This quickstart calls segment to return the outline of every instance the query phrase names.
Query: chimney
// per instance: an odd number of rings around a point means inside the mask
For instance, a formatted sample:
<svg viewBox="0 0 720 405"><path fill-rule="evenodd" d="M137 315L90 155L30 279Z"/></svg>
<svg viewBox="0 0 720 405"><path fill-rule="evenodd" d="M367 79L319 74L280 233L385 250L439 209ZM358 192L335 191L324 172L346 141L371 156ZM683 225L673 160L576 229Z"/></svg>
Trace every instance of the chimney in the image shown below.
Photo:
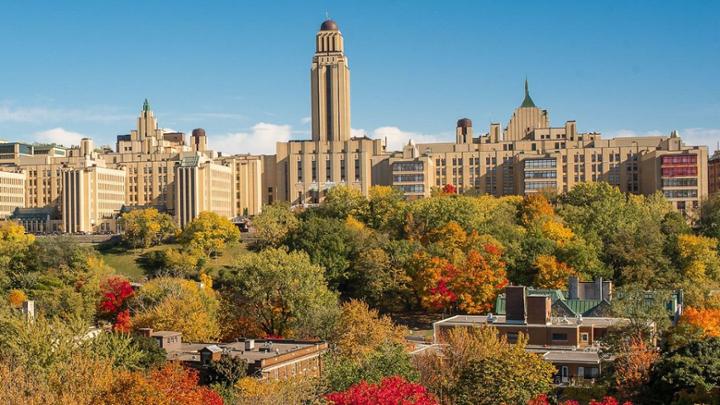
<svg viewBox="0 0 720 405"><path fill-rule="evenodd" d="M250 351L254 349L255 347L255 343L254 339L246 339L245 342L245 351Z"/></svg>
<svg viewBox="0 0 720 405"><path fill-rule="evenodd" d="M609 302L612 300L613 286L613 285L612 281L603 281L603 285L602 298L603 299Z"/></svg>
<svg viewBox="0 0 720 405"><path fill-rule="evenodd" d="M579 285L579 281L577 276L570 276L569 279L568 286L569 284L568 291L568 299L579 299L578 294Z"/></svg>
<svg viewBox="0 0 720 405"><path fill-rule="evenodd" d="M506 321L509 323L525 323L526 321L527 306L526 299L526 288L523 286L508 286L505 288L506 310Z"/></svg>
<svg viewBox="0 0 720 405"><path fill-rule="evenodd" d="M526 298L527 306L527 324L540 324L545 325L551 323L551 298L548 296L529 296Z"/></svg>
<svg viewBox="0 0 720 405"><path fill-rule="evenodd" d="M594 282L594 289L593 294L594 292L592 299L602 299L604 295L603 290L603 279L599 276Z"/></svg>
<svg viewBox="0 0 720 405"><path fill-rule="evenodd" d="M142 336L149 337L151 337L153 330L152 328L141 328L137 329L138 333Z"/></svg>

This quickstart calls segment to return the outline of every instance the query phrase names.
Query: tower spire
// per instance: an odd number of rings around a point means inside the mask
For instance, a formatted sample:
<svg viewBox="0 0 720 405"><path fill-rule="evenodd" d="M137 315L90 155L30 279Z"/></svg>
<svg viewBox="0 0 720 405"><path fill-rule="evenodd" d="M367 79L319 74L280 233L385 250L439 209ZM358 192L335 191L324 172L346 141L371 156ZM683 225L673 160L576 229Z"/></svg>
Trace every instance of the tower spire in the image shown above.
<svg viewBox="0 0 720 405"><path fill-rule="evenodd" d="M523 102L522 101L521 107L528 107L535 108L536 106L533 101L529 94L529 89L527 77L526 76L525 83L525 96Z"/></svg>
<svg viewBox="0 0 720 405"><path fill-rule="evenodd" d="M143 105L143 111L146 112L150 111L150 106L147 98L145 98Z"/></svg>

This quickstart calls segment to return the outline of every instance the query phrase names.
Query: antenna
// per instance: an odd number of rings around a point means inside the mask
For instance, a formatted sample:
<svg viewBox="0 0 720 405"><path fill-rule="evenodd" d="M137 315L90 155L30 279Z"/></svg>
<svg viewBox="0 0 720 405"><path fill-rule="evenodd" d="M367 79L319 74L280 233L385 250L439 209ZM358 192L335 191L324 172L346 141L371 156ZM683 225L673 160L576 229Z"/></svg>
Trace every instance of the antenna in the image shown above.
<svg viewBox="0 0 720 405"><path fill-rule="evenodd" d="M327 10L325 12L325 19L328 20L329 20L329 14Z"/></svg>

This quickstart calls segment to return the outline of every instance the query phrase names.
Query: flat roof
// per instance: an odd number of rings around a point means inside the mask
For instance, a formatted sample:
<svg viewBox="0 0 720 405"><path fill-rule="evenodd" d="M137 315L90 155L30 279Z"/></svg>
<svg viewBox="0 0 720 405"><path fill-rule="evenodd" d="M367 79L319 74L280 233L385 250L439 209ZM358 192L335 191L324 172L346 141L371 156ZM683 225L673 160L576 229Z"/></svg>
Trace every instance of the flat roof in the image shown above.
<svg viewBox="0 0 720 405"><path fill-rule="evenodd" d="M559 327L566 327L589 326L606 327L621 323L630 322L625 318L595 317L583 317L581 321L573 317L563 318L565 317L551 317L551 324L531 324L519 322L507 321L505 315L493 315L494 321L488 323L488 315L458 315L435 322L435 325L463 326L482 325L486 324L496 326L507 326L542 327L548 326Z"/></svg>
<svg viewBox="0 0 720 405"><path fill-rule="evenodd" d="M200 350L214 346L233 357L239 357L246 360L248 363L252 363L288 354L301 350L311 348L323 349L326 343L321 341L268 340L255 340L254 348L251 350L245 350L245 341L241 341L229 343L182 343L179 348L168 353L168 358L185 361L200 361L199 352Z"/></svg>

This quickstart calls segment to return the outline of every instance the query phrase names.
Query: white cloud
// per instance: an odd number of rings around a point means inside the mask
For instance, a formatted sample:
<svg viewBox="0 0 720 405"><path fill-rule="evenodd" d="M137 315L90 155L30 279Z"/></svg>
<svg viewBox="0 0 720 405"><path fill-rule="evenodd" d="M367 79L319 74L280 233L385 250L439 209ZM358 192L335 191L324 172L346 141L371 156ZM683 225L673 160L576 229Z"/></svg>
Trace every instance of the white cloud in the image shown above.
<svg viewBox="0 0 720 405"><path fill-rule="evenodd" d="M387 140L387 150L392 151L401 150L408 142L411 139L417 144L441 142L446 142L450 141L447 135L437 135L425 134L408 131L404 131L397 127L393 126L383 126L372 131L371 138Z"/></svg>
<svg viewBox="0 0 720 405"><path fill-rule="evenodd" d="M640 132L628 129L622 129L618 130L610 131L602 133L603 138L628 137L656 136L669 135L669 131L667 134L662 133L662 131L658 130L653 130L642 132Z"/></svg>
<svg viewBox="0 0 720 405"><path fill-rule="evenodd" d="M291 125L280 125L261 122L254 125L249 132L241 132L233 133L222 136L209 137L208 141L211 149L221 152L225 155L239 153L264 154L275 154L276 142L285 142L289 140L292 130Z"/></svg>
<svg viewBox="0 0 720 405"><path fill-rule="evenodd" d="M708 146L711 152L717 148L717 145L720 140L720 128L687 128L678 130L680 136L683 142L688 145L704 145ZM626 129L621 129L614 131L610 131L603 133L603 138L626 137L659 136L669 136L671 131L664 132L659 130L652 130L643 132Z"/></svg>
<svg viewBox="0 0 720 405"><path fill-rule="evenodd" d="M363 129L361 129L351 128L351 137L362 137L366 135L367 135L367 131Z"/></svg>
<svg viewBox="0 0 720 405"><path fill-rule="evenodd" d="M52 143L69 147L75 145L79 145L82 138L86 138L87 136L79 133L66 130L59 127L33 134L33 138L36 142L43 143Z"/></svg>
<svg viewBox="0 0 720 405"><path fill-rule="evenodd" d="M309 124L311 122L311 118L312 117L309 116L301 118L300 123L306 125L304 124Z"/></svg>
<svg viewBox="0 0 720 405"><path fill-rule="evenodd" d="M720 140L720 128L687 128L689 129L679 130L680 136L685 143L689 145L707 145L711 152L717 149L718 143Z"/></svg>
<svg viewBox="0 0 720 405"><path fill-rule="evenodd" d="M124 120L132 120L134 116L127 114L119 114L116 109L108 108L68 109L58 109L42 107L15 107L3 103L0 107L0 122L25 123L61 122L66 121L91 121L102 122Z"/></svg>

